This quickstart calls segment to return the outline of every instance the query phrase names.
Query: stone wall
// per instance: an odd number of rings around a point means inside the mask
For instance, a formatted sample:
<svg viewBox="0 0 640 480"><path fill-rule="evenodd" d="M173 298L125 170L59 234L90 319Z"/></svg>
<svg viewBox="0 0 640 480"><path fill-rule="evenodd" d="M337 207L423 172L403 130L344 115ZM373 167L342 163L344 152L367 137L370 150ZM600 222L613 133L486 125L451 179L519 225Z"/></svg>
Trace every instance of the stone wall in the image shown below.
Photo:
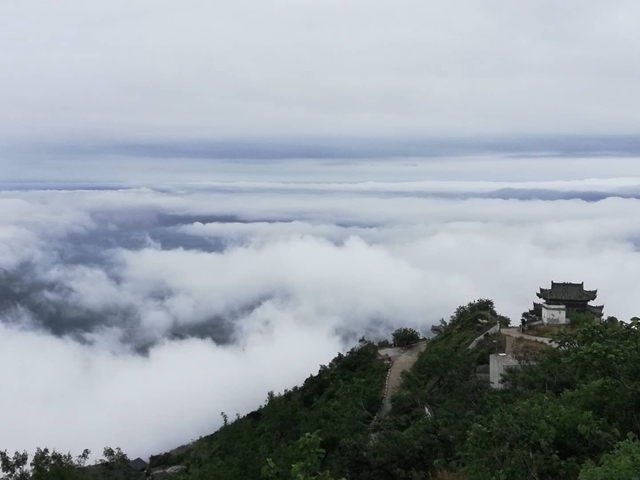
<svg viewBox="0 0 640 480"><path fill-rule="evenodd" d="M382 400L381 405L378 411L374 417L370 425L370 427L374 427L377 423L379 417L381 413L385 403L386 397L389 393L388 390L389 376L390 378L391 368L392 364L389 364L389 366L385 380L384 387L384 391L383 389L384 394Z"/></svg>
<svg viewBox="0 0 640 480"><path fill-rule="evenodd" d="M500 330L500 325L498 321L496 324L489 329L484 332L472 341L470 345L467 348L467 350L471 350L477 347L477 346L484 337L493 334L498 333Z"/></svg>

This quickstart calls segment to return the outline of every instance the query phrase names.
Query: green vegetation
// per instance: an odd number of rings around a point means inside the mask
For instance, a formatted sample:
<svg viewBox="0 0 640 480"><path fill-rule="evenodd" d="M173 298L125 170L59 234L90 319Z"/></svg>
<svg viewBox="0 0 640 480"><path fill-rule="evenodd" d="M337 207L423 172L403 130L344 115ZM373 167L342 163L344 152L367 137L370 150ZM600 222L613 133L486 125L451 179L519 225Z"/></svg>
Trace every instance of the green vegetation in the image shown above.
<svg viewBox="0 0 640 480"><path fill-rule="evenodd" d="M312 434L307 433L302 437L298 441L296 445L301 458L300 460L292 465L290 471L290 476L291 480L333 480L328 470L321 472L321 465L326 453L324 449L320 447L322 440L316 433ZM275 479L280 478L281 469L276 466L272 459L268 459L267 464L262 470L262 477L269 479Z"/></svg>
<svg viewBox="0 0 640 480"><path fill-rule="evenodd" d="M106 447L103 453L103 458L95 465L84 467L91 452L87 449L79 456L75 458L68 454L64 454L46 449L37 449L29 463L29 455L25 452L16 452L12 457L5 451L0 451L0 471L3 475L1 480L139 480L144 478L144 473L130 469L128 457L119 448L115 449Z"/></svg>
<svg viewBox="0 0 640 480"><path fill-rule="evenodd" d="M227 420L220 430L177 452L151 457L152 466L186 465L176 478L185 480L214 479L330 480L335 479L385 480L389 479L428 480L566 480L639 479L640 471L640 318L625 322L608 319L600 324L589 315L573 316L571 329L562 328L553 336L558 348L522 350L522 368L509 370L504 379L505 389L494 391L475 379L476 366L488 363L489 355L504 348L504 335L486 335L473 351L467 349L471 342L497 322L507 325L509 319L497 313L491 300L480 300L458 308L448 321L443 320L433 329L436 334L410 371L405 373L403 384L393 399L391 414L372 424L373 419L381 404L387 365L376 359L378 346L364 340L346 355L340 355L298 387L279 395L269 394L266 403L256 411L233 421ZM51 465L74 468L82 462L66 456L51 461ZM9 471L9 480L73 478L84 477L36 476L34 469L33 477L21 477ZM27 464L20 458L3 455L2 468L6 475L5 463Z"/></svg>
<svg viewBox="0 0 640 480"><path fill-rule="evenodd" d="M0 468L4 475L2 480L40 480L77 479L86 478L81 475L80 469L86 461L90 452L86 449L81 456L74 458L69 454L61 454L55 451L51 452L47 449L38 449L29 464L29 454L16 452L13 456L9 456L6 452L0 452Z"/></svg>
<svg viewBox="0 0 640 480"><path fill-rule="evenodd" d="M635 436L630 434L628 439L617 444L615 450L610 454L606 454L601 458L601 463L598 467L590 461L580 473L580 480L607 480L611 479L620 480L636 480L639 478L640 466L640 444Z"/></svg>
<svg viewBox="0 0 640 480"><path fill-rule="evenodd" d="M400 328L395 330L392 335L393 343L395 347L405 347L421 340L421 335L415 330L411 328Z"/></svg>
<svg viewBox="0 0 640 480"><path fill-rule="evenodd" d="M317 375L309 377L302 385L280 395L269 394L264 406L240 419L226 424L217 432L196 442L188 452L187 469L182 476L189 479L259 479L263 473L274 479L324 479L344 477L352 459L360 455L360 446L369 442L370 434L369 427L381 404L387 366L377 359L377 346L367 341L363 341L346 355L339 355L327 366L321 367ZM322 450L322 456L310 463L307 455L301 455L301 450L317 444L316 448ZM272 466L267 471L263 470L264 465ZM311 437L305 434L315 432Z"/></svg>

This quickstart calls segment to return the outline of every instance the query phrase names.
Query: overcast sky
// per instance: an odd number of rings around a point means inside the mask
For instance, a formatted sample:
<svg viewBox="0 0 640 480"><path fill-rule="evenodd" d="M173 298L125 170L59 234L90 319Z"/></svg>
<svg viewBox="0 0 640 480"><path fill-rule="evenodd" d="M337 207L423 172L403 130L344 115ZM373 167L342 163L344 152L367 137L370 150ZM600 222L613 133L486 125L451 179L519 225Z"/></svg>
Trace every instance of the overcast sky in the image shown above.
<svg viewBox="0 0 640 480"><path fill-rule="evenodd" d="M640 5L636 0L584 0L517 2L506 0L475 1L375 0L184 0L113 0L108 2L4 0L0 4L0 64L4 65L0 81L0 139L6 144L67 140L182 139L302 136L397 136L563 134L637 134L640 128L640 31L637 27Z"/></svg>

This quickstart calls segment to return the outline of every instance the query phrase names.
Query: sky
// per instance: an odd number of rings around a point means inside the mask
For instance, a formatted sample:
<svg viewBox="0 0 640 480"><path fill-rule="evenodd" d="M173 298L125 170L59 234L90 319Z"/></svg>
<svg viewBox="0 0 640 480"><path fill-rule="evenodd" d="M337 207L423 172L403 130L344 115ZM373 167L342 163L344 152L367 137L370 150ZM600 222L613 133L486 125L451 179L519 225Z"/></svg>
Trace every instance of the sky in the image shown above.
<svg viewBox="0 0 640 480"><path fill-rule="evenodd" d="M638 2L396 1L184 1L45 2L4 0L0 4L0 61L7 67L0 76L0 353L1 408L0 449L32 451L42 446L75 453L119 446L132 457L160 453L210 433L222 424L221 411L233 418L259 407L270 392L294 387L364 335L373 340L386 339L395 328L408 325L424 333L463 303L489 297L515 324L550 281L584 282L587 289L597 289L606 314L625 320L639 314L640 228L640 115Z"/></svg>
<svg viewBox="0 0 640 480"><path fill-rule="evenodd" d="M5 143L44 141L186 140L220 138L351 136L376 137L565 134L637 134L640 124L639 102L640 36L636 25L640 7L636 0L580 0L531 2L455 0L448 1L400 0L293 0L257 1L186 0L179 5L167 0L115 0L98 4L72 0L47 1L0 1L0 62L6 66L0 79L0 138Z"/></svg>

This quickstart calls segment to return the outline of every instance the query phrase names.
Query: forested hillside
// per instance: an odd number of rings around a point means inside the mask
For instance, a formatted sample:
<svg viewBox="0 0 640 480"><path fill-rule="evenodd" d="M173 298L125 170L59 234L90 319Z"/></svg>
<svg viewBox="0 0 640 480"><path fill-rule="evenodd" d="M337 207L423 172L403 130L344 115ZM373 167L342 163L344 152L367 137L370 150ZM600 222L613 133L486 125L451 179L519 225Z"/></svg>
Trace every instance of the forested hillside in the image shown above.
<svg viewBox="0 0 640 480"><path fill-rule="evenodd" d="M346 355L339 355L327 366L323 366L318 374L307 379L303 385L277 396L269 394L264 406L242 418L229 422L217 432L196 442L183 456L187 455L189 468L183 477L193 479L223 479L260 478L268 458L273 464L272 472L275 478L289 478L287 474L293 464L306 459L309 448L318 437L322 438L321 446L326 452L323 461L324 468L337 475L348 470L354 458L358 458L362 446L370 441L369 426L381 404L386 365L377 360L377 347L369 342L364 341ZM155 465L170 456L151 458L151 464ZM305 438L306 433L315 434Z"/></svg>
<svg viewBox="0 0 640 480"><path fill-rule="evenodd" d="M340 355L301 385L279 395L269 394L263 407L241 418L227 420L220 430L178 450L151 458L151 467L186 466L175 478L188 479L355 479L370 480L403 479L477 480L546 479L638 479L640 474L640 326L638 318L624 323L612 318L600 323L587 316L572 318L572 329L562 329L556 336L557 348L546 348L521 355L523 368L508 370L503 390L493 390L475 378L476 366L487 363L490 355L501 348L500 335L488 336L476 349L466 350L471 340L495 322L508 323L508 319L497 314L490 300L480 300L458 308L451 318L434 327L435 334L394 397L391 414L372 426L372 421L380 406L387 365L377 358L378 346L365 340L345 355ZM34 475L33 479L65 478Z"/></svg>
<svg viewBox="0 0 640 480"><path fill-rule="evenodd" d="M375 347L367 342L334 362L299 388L278 397L271 397L265 407L195 444L196 455L183 478L258 478L259 469L270 461L277 467L262 471L279 479L297 478L398 479L456 478L463 479L631 479L640 474L640 446L636 437L640 432L640 331L637 318L626 324L610 319L602 325L588 317L574 317L575 329L558 333L558 348L525 354L526 367L508 372L505 390L492 390L475 379L476 365L488 362L489 353L499 347L499 338L489 338L472 351L466 349L470 341L491 322L509 322L495 311L492 301L480 300L458 308L451 318L434 329L439 334L431 340L394 399L391 414L370 430L367 425L376 408L385 368L375 361ZM291 465L310 463L307 432L320 439L322 463L301 477L291 472ZM425 405L434 413L433 419L426 416Z"/></svg>

